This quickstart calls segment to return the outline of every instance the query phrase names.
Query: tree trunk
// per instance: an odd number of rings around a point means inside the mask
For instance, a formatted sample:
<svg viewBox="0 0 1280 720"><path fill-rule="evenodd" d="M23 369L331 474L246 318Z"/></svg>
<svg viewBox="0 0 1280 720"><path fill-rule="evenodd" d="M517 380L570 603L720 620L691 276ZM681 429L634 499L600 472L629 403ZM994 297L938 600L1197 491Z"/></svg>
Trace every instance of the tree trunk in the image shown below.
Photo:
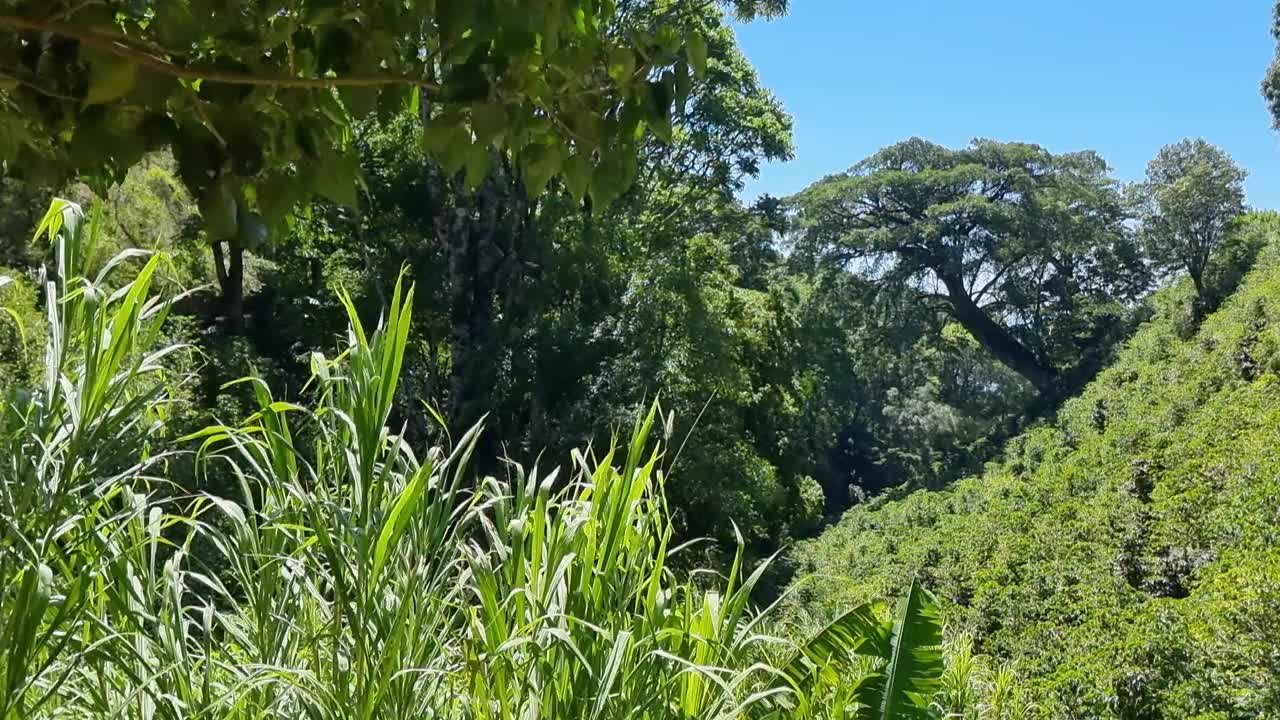
<svg viewBox="0 0 1280 720"><path fill-rule="evenodd" d="M1203 281L1203 266L1198 266L1193 264L1188 267L1188 273L1192 280L1198 298L1202 303L1206 298L1206 293Z"/></svg>
<svg viewBox="0 0 1280 720"><path fill-rule="evenodd" d="M494 183L486 182L469 198L447 212L445 221L438 230L447 250L448 266L448 290L451 340L448 418L454 432L464 431L480 420L489 404L496 380L495 359L486 352L492 330L495 295L493 268L497 262L494 240L500 203Z"/></svg>
<svg viewBox="0 0 1280 720"><path fill-rule="evenodd" d="M1056 373L1042 364L1038 358L976 304L965 288L962 280L955 277L942 277L943 282L947 289L953 317L974 336L977 341L999 361L1025 378L1043 395L1052 394L1055 390Z"/></svg>
<svg viewBox="0 0 1280 720"><path fill-rule="evenodd" d="M243 327L244 300L243 293L243 246L235 239L227 241L230 256L228 264L224 254L223 241L216 242L212 245L215 268L220 289L220 311L226 319L228 331L239 332Z"/></svg>

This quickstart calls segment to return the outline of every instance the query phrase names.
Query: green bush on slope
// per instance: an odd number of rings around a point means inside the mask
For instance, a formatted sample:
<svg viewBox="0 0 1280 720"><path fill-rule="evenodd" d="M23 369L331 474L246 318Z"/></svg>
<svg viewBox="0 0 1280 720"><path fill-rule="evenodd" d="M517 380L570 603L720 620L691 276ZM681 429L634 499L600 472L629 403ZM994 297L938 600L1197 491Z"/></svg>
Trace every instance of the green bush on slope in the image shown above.
<svg viewBox="0 0 1280 720"><path fill-rule="evenodd" d="M42 357L43 331L43 319L35 305L38 289L32 281L19 271L0 266L0 395L7 388L29 384L36 380L39 374Z"/></svg>
<svg viewBox="0 0 1280 720"><path fill-rule="evenodd" d="M1236 293L1197 328L1187 320L1191 289L1182 284L1156 296L1154 316L1083 393L1063 406L1054 425L1035 429L1009 444L1004 460L942 492L920 491L899 500L881 500L856 508L820 538L801 545L795 553L801 569L826 576L799 589L796 601L819 618L850 604L894 593L916 575L943 600L954 628L972 632L980 651L1011 660L1048 717L1209 718L1263 717L1280 710L1280 620L1274 610L1280 603L1280 269L1280 247L1267 247Z"/></svg>

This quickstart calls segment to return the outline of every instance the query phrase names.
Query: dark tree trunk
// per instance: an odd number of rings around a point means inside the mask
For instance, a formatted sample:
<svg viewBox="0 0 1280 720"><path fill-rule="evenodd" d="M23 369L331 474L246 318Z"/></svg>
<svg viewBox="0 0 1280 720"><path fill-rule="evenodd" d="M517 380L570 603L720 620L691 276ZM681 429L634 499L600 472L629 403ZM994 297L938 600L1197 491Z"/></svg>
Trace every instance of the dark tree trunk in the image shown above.
<svg viewBox="0 0 1280 720"><path fill-rule="evenodd" d="M1055 392L1056 372L1042 364L1036 355L991 318L970 296L961 279L956 277L943 277L954 318L972 334L979 343L999 361L1025 378L1043 395L1049 395Z"/></svg>
<svg viewBox="0 0 1280 720"><path fill-rule="evenodd" d="M243 327L244 305L243 282L244 268L243 247L238 240L225 241L229 252L224 251L224 243L220 241L213 244L214 263L220 290L220 312L226 319L227 327L230 332L239 332Z"/></svg>
<svg viewBox="0 0 1280 720"><path fill-rule="evenodd" d="M1203 303L1206 299L1206 293L1203 280L1203 266L1199 266L1192 264L1189 268L1189 276L1191 277L1198 299Z"/></svg>
<svg viewBox="0 0 1280 720"><path fill-rule="evenodd" d="M458 199L458 205L447 211L437 229L446 248L448 263L448 290L450 325L450 365L448 418L454 432L466 430L479 421L491 405L497 379L496 362L491 345L495 311L497 267L503 257L494 235L499 232L499 217L504 199L496 183L491 179L468 197Z"/></svg>

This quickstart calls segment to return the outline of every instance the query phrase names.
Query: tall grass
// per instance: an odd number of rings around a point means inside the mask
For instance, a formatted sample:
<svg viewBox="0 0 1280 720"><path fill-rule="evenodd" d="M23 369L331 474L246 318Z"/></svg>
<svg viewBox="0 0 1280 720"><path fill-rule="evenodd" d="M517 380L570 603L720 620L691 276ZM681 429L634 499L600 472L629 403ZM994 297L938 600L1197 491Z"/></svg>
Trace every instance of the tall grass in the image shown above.
<svg viewBox="0 0 1280 720"><path fill-rule="evenodd" d="M238 478L238 496L185 495L166 478L172 442L160 442L176 383L163 360L178 347L155 348L168 306L148 294L162 255L123 253L90 280L82 259L92 255L97 226L71 204L58 201L39 229L55 243L56 266L45 282L49 332L42 385L4 398L0 433L0 718L291 719L473 718L485 720L923 717L941 677L941 622L928 594L914 588L894 620L858 607L800 645L770 636L749 598L766 565L747 571L740 552L726 574L677 572L671 565L673 529L663 501L662 446L650 439L657 408L639 420L627 443L572 454L564 474L511 464L506 476L477 478L467 469L480 427L444 446L417 450L389 425L411 321L413 290L400 282L378 326L367 329L344 294L350 329L338 356L312 355L307 407L278 400L262 380L247 377L258 410L238 424L212 426L180 440L199 470Z"/></svg>
<svg viewBox="0 0 1280 720"><path fill-rule="evenodd" d="M728 577L688 578L667 567L673 531L662 503L661 449L648 441L654 414L643 419L625 448L574 454L567 479L512 465L509 477L473 479L466 468L480 428L473 428L451 445L417 452L388 424L408 334L413 291L400 285L379 327L366 330L346 297L351 330L338 357L312 356L311 408L278 401L260 379L246 378L259 401L257 412L238 425L210 427L185 439L203 471L231 472L239 481L239 497L182 497L163 480L166 455L155 451L171 395L163 358L175 348L153 350L167 306L149 297L150 279L165 257L126 253L90 280L80 260L92 253L97 228L73 204L57 202L39 230L56 243L56 272L47 279L48 346L42 387L6 398L0 429L1 480L0 717L257 718L740 718L762 700L780 695L758 646L773 641L759 633L747 598L762 568L745 578L740 558Z"/></svg>

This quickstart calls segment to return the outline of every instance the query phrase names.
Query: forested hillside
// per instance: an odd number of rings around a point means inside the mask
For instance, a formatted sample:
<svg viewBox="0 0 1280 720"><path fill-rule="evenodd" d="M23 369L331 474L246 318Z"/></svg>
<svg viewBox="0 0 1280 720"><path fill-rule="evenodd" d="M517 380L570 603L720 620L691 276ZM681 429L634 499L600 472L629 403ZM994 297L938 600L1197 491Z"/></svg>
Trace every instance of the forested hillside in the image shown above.
<svg viewBox="0 0 1280 720"><path fill-rule="evenodd" d="M819 539L801 544L796 553L804 571L818 574L796 592L796 612L811 621L851 602L895 594L915 576L944 600L953 631L971 633L980 652L1011 661L1048 717L1203 718L1270 717L1280 706L1280 625L1274 609L1280 588L1280 339L1280 224L1269 214L1251 219L1266 226L1270 244L1234 296L1197 326L1189 312L1195 292L1187 281L1152 298L1153 315L1125 345L1117 360L1060 409L1055 420L1010 440L998 462L942 491L920 491L895 499L881 498L854 509Z"/></svg>

